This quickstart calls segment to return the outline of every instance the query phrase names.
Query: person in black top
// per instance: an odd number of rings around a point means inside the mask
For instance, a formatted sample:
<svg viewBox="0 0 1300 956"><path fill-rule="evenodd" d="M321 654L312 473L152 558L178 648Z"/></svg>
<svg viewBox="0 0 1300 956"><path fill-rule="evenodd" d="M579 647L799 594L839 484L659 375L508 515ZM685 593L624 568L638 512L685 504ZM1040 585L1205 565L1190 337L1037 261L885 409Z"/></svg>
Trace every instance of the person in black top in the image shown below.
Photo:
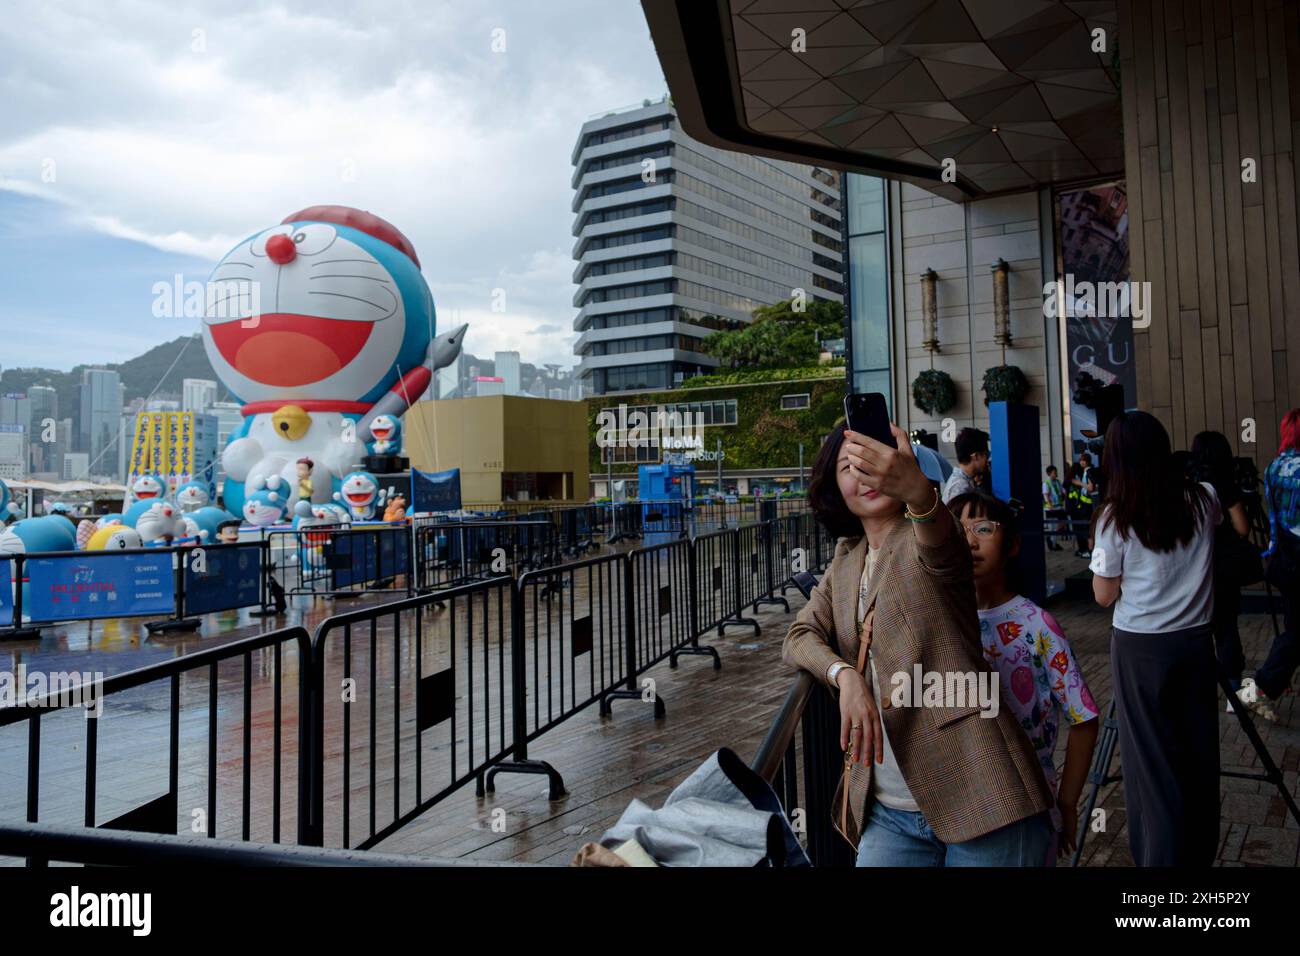
<svg viewBox="0 0 1300 956"><path fill-rule="evenodd" d="M1205 431L1195 436L1187 465L1192 479L1209 483L1214 489L1224 516L1215 536L1214 611L1212 621L1216 652L1220 665L1234 690L1241 686L1245 660L1237 623L1240 606L1240 587L1235 573L1232 543L1227 536L1236 534L1243 538L1249 537L1249 525L1243 499L1234 475L1233 454L1228 440L1221 432Z"/></svg>

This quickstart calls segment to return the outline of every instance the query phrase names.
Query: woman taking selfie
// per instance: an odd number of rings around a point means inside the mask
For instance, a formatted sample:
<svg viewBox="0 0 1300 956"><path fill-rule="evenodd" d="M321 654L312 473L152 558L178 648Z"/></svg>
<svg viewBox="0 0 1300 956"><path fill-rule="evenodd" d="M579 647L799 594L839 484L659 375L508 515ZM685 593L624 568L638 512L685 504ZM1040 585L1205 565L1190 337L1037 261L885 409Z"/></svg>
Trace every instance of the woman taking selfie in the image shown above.
<svg viewBox="0 0 1300 956"><path fill-rule="evenodd" d="M1048 811L1053 801L1034 750L1009 709L960 689L977 686L996 696L998 680L982 656L969 547L934 486L921 472L905 433L891 425L896 448L839 426L827 437L813 466L808 498L818 518L839 540L832 563L786 635L783 660L809 672L838 694L845 767L834 824L857 848L859 866L1044 866L1052 833ZM933 675L943 682L942 700L909 686L918 667L928 685Z"/></svg>
<svg viewBox="0 0 1300 956"><path fill-rule="evenodd" d="M1148 412L1133 411L1120 414L1107 428L1102 460L1107 494L1096 519L1091 565L1095 598L1102 607L1114 606L1111 648L1112 679L1119 720L1119 736L1130 848L1138 866L1212 865L1219 840L1219 741L1216 662L1213 631L1213 554L1215 530L1222 516L1212 485L1194 482L1176 469L1165 427Z"/></svg>

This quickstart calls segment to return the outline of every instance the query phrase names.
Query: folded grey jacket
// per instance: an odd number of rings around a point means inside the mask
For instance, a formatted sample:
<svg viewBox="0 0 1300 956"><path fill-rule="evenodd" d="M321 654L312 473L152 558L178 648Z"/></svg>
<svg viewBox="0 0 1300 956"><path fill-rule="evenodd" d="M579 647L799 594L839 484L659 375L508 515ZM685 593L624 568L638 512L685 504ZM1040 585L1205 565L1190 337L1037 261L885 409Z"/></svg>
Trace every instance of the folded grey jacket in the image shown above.
<svg viewBox="0 0 1300 956"><path fill-rule="evenodd" d="M615 825L602 836L600 844L612 850L628 839L634 839L662 866L806 866L811 865L789 824L775 792L732 751L724 748L714 753L669 795L662 808L655 810L634 798Z"/></svg>

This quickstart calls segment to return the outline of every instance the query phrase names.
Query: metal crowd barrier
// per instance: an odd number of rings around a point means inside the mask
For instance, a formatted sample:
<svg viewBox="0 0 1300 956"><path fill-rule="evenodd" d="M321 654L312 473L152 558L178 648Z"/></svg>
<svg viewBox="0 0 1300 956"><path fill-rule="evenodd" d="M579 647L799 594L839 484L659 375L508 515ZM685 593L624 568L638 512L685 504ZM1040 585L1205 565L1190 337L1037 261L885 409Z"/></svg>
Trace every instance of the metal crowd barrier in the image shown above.
<svg viewBox="0 0 1300 956"><path fill-rule="evenodd" d="M52 816L60 823L80 817L84 827L166 834L185 833L278 843L286 832L304 843L308 835L301 812L307 793L308 676L311 672L310 640L303 627L288 627L96 681L92 674L60 672L46 675L46 683L60 686L0 711L0 730L26 724L26 806L8 806L0 793L0 813L13 819L19 811L30 824ZM271 780L253 788L252 728L272 728ZM170 691L164 705L154 696L128 692L166 680ZM271 679L271 694L253 698L253 674ZM79 763L82 768L80 793L63 778ZM46 766L61 779L57 786L42 787ZM110 773L111 793L100 798L102 773ZM14 736L4 735L3 750L16 749ZM232 763L240 768L236 781L227 772ZM158 764L160 753L167 753L165 767Z"/></svg>
<svg viewBox="0 0 1300 956"><path fill-rule="evenodd" d="M151 616L161 618L146 624L150 631L196 630L201 622L192 615L259 604L265 607L270 601L266 571L270 552L266 541L184 547L180 546L98 551L81 550L12 555L0 558L0 617L10 616L12 626L0 629L0 638L36 638L42 625L99 619Z"/></svg>
<svg viewBox="0 0 1300 956"><path fill-rule="evenodd" d="M326 525L268 532L266 539L271 565L280 574L285 592L292 595L353 596L370 591L392 589L399 586L409 592L411 560L410 533L406 524L380 524L371 526L341 525Z"/></svg>
<svg viewBox="0 0 1300 956"><path fill-rule="evenodd" d="M313 637L314 665L312 779L309 842L361 849L370 848L508 754L516 741L509 706L511 695L514 578L503 576L327 618ZM357 774L365 781L362 805L355 808L353 797ZM403 664L413 668L413 675L403 679ZM389 720L380 727L381 704Z"/></svg>
<svg viewBox="0 0 1300 956"><path fill-rule="evenodd" d="M84 825L162 833L184 832L190 819L203 821L204 836L276 841L293 831L301 844L367 849L473 779L482 794L501 772L547 775L553 799L564 793L563 778L549 763L529 758L528 743L595 702L606 715L614 698L653 700L655 717L665 716L663 698L637 679L665 658L674 666L682 654L709 656L720 667L717 649L699 644L701 634L733 624L759 626L742 612L792 584L782 547L810 549L815 568L828 562L834 544L810 515L798 515L639 549L484 579L327 618L310 641L302 628L283 629L111 678L102 685L106 697L168 678L171 704L164 711L142 701L118 725L130 742L115 749L115 771L132 757L157 751L146 744L149 715L167 723L168 783L161 796L120 808L103 824L97 802L99 721L86 721ZM27 722L28 791L22 811L31 823L41 817L42 716L61 708L48 702L0 710L0 728ZM183 706L206 688L206 783L181 785L181 775L200 776L201 758L187 756L185 735L199 730L202 719ZM272 778L253 780L251 739L253 725L270 727L274 742ZM797 796L793 749L782 748L788 799ZM253 700L254 666L272 679L272 694ZM217 779L218 759L241 766L237 780ZM133 787L148 786L148 767L121 775ZM489 526L522 528L551 522L488 522ZM472 524L417 527L417 535ZM287 643L296 646L297 662L284 660ZM297 792L297 801L282 799L287 785ZM270 540L250 547L276 551ZM286 678L299 686L286 698ZM386 569L376 556L374 574ZM370 568L367 551L357 561ZM234 692L238 702L220 706Z"/></svg>
<svg viewBox="0 0 1300 956"><path fill-rule="evenodd" d="M414 589L420 593L505 574L515 576L529 570L559 564L561 558L558 533L553 522L520 516L513 520L453 521L420 520L413 528L415 567Z"/></svg>

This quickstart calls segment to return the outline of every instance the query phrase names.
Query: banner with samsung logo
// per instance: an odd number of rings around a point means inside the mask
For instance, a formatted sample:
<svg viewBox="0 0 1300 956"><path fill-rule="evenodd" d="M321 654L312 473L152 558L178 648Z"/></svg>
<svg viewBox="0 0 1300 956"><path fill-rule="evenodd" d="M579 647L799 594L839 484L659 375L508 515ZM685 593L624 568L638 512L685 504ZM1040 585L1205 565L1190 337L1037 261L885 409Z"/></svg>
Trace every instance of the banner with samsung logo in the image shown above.
<svg viewBox="0 0 1300 956"><path fill-rule="evenodd" d="M24 609L33 622L158 614L169 614L176 610L172 552L163 550L158 553L133 553L91 552L53 557L29 556L24 564L30 582Z"/></svg>

